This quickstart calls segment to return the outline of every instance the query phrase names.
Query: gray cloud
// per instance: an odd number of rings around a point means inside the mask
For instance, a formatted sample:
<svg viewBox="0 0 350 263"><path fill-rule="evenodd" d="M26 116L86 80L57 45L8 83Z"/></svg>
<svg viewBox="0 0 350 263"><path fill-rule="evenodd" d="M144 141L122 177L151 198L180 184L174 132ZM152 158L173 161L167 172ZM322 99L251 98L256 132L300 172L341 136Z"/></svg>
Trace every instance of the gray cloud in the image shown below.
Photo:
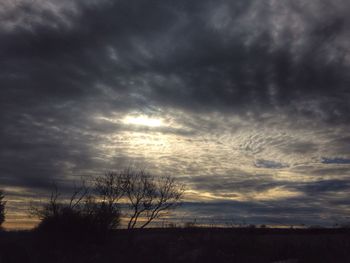
<svg viewBox="0 0 350 263"><path fill-rule="evenodd" d="M343 158L339 158L340 157L336 158L322 158L322 163L327 164L350 164L350 159Z"/></svg>
<svg viewBox="0 0 350 263"><path fill-rule="evenodd" d="M229 226L235 224L261 224L261 223L273 225L316 225L331 226L337 223L342 223L347 222L348 218L342 215L341 210L332 209L333 214L329 213L329 208L315 205L312 207L310 201L299 198L300 199L289 200L285 202L273 203L275 202L237 202L233 201L219 202L193 203L185 203L182 208L184 216L183 216L182 220L189 221L198 220L195 222L207 224L214 223ZM304 206L302 205L305 201L310 203L310 206ZM203 218L203 215L209 215Z"/></svg>
<svg viewBox="0 0 350 263"><path fill-rule="evenodd" d="M279 169L288 167L288 165L278 162L270 160L266 160L260 159L255 162L255 166L259 168L264 168Z"/></svg>
<svg viewBox="0 0 350 263"><path fill-rule="evenodd" d="M344 53L334 54L335 58L329 60L328 46L334 44L334 37L343 36L346 17L326 16L324 22L316 20L307 25L310 36L302 35L304 43L295 55L293 51L293 32L286 33L283 45L276 44L271 31L275 25L253 28L256 22L250 18L252 12L257 14L257 18L268 23L269 17L276 16L273 6L257 5L253 0L241 5L232 5L224 1L216 4L228 7L227 19L234 28L230 35L225 31L226 25L218 30L214 30L217 22L214 17L219 15L221 11L215 9L219 14L210 14L214 3L207 1L186 3L138 1L137 5L119 1L111 1L100 6L78 5L80 15L75 18L71 27L49 27L44 23L34 26L30 31L18 25L13 31L2 34L2 48L8 73L4 74L5 85L28 86L28 76L31 83L31 90L39 92L42 96L55 94L50 87L54 79L57 96L67 96L71 99L76 96L95 95L94 83L102 83L113 87L116 91L128 94L136 92L150 103L162 104L199 110L235 108L245 112L281 108L288 103L290 111L308 116L315 116L328 121L339 121L346 116L347 105L348 64L343 58ZM302 18L307 19L303 14L296 13ZM26 14L35 11L26 9ZM287 39L292 40L289 45Z"/></svg>
<svg viewBox="0 0 350 263"><path fill-rule="evenodd" d="M314 143L310 142L298 142L294 143L290 143L281 147L281 149L284 153L291 154L289 153L304 154L309 154L317 151L318 149L318 145Z"/></svg>

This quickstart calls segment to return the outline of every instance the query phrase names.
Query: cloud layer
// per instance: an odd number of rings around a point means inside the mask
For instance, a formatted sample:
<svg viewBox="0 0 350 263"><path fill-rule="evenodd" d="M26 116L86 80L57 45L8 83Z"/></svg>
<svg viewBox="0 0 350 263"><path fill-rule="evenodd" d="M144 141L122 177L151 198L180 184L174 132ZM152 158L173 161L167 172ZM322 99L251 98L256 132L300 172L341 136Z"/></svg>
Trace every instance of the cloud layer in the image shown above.
<svg viewBox="0 0 350 263"><path fill-rule="evenodd" d="M134 1L19 1L1 1L0 10L0 123L0 183L13 197L18 188L29 192L47 190L54 180L64 185L83 176L100 174L109 169L116 169L130 165L144 167L157 174L165 173L175 175L189 186L188 200L192 202L230 202L236 214L250 212L253 218L275 218L278 222L278 207L285 207L304 217L329 220L333 207L341 218L347 218L346 194L349 190L350 128L350 74L349 4L346 0L288 1L224 1L170 1L142 0ZM129 116L156 121L157 125L123 122ZM208 208L202 215L224 216L226 203L215 210ZM289 216L284 216L284 223L293 219Z"/></svg>

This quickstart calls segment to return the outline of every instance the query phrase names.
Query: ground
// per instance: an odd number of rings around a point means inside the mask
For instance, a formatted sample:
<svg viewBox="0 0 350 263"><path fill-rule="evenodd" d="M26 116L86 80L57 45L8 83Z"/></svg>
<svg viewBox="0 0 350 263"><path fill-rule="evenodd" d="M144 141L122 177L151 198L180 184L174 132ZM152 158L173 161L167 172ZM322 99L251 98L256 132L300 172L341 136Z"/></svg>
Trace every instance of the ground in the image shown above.
<svg viewBox="0 0 350 263"><path fill-rule="evenodd" d="M5 232L0 232L0 263L25 262L82 262L86 263L95 262L193 262L286 262L294 263L311 262L350 262L350 231L346 229L273 229L213 228L171 228L169 229L148 229L132 231L122 230L117 230L109 236L97 236L91 237L84 235L73 236L66 233L38 233L33 231Z"/></svg>

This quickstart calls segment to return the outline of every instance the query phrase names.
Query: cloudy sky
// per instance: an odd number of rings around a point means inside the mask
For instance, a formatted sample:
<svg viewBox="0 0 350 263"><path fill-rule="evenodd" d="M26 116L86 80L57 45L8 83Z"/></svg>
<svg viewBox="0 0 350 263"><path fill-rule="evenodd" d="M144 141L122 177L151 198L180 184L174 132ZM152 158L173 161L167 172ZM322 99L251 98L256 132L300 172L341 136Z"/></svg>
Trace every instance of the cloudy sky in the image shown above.
<svg viewBox="0 0 350 263"><path fill-rule="evenodd" d="M6 191L8 202L8 227L29 227L34 222L25 214L29 200L39 199L49 192L53 181L62 186L111 170L132 166L146 169L153 173L173 175L187 186L185 205L179 213L184 220L188 218L210 221L278 224L332 224L350 220L350 19L350 1L344 0L131 0L0 0L0 186Z"/></svg>

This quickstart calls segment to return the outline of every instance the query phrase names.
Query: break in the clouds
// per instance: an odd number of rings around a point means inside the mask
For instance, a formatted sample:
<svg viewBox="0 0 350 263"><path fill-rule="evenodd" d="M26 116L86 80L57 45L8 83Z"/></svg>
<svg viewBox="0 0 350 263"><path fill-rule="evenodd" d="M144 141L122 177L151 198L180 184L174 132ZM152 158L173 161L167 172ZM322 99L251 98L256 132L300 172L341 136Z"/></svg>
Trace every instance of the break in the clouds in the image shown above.
<svg viewBox="0 0 350 263"><path fill-rule="evenodd" d="M335 220L346 220L349 215L348 199L350 176L350 87L350 51L349 18L350 4L345 0L236 1L214 0L173 1L167 0L107 1L54 1L0 0L0 145L0 184L10 195L9 223L21 222L24 203L35 192L48 190L53 181L65 185L82 177L100 174L107 170L133 166L145 168L157 174L172 174L188 185L187 200L191 211L198 211L195 217L239 218L264 223L268 222L293 223L296 217L304 218L307 223L328 223Z"/></svg>

